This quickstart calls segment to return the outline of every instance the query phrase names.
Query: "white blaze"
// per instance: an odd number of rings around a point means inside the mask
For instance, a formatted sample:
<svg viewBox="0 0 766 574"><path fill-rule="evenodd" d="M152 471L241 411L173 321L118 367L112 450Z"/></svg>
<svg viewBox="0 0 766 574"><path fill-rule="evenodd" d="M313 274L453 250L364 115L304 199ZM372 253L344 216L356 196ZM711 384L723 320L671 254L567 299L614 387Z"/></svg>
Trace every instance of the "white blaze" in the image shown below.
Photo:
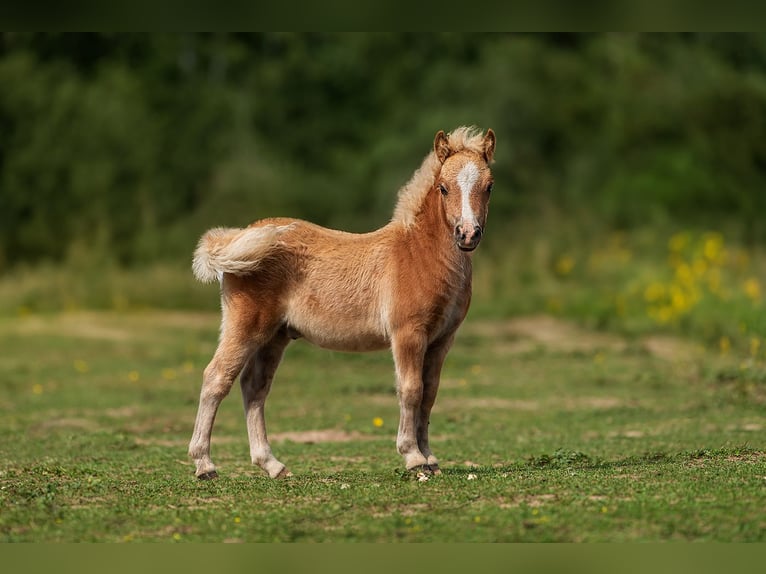
<svg viewBox="0 0 766 574"><path fill-rule="evenodd" d="M470 194L479 176L479 171L476 165L472 162L467 162L459 173L457 177L458 184L461 190L462 208L462 222L468 223L477 224L470 202Z"/></svg>

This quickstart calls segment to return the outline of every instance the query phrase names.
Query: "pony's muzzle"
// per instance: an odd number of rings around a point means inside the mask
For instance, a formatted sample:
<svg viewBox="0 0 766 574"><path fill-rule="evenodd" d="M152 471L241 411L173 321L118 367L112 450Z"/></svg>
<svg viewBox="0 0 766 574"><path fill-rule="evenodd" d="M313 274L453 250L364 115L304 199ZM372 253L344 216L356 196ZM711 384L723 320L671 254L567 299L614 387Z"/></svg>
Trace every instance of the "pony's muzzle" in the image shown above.
<svg viewBox="0 0 766 574"><path fill-rule="evenodd" d="M466 225L460 224L455 227L454 235L457 246L464 251L473 251L478 245L482 237L483 232L481 226L472 224Z"/></svg>

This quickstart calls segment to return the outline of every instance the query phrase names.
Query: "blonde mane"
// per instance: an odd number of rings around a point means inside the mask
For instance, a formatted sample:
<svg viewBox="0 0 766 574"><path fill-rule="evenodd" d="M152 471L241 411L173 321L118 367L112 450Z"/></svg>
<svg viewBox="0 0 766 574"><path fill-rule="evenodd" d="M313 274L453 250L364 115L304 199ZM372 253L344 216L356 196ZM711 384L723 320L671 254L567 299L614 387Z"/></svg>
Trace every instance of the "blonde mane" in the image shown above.
<svg viewBox="0 0 766 574"><path fill-rule="evenodd" d="M421 165L415 172L411 178L398 192L398 200L391 220L401 222L408 226L413 224L427 194L433 185L442 165L433 149L424 159ZM447 136L450 150L452 154L467 150L482 155L484 138L482 131L474 126L462 126L457 128Z"/></svg>

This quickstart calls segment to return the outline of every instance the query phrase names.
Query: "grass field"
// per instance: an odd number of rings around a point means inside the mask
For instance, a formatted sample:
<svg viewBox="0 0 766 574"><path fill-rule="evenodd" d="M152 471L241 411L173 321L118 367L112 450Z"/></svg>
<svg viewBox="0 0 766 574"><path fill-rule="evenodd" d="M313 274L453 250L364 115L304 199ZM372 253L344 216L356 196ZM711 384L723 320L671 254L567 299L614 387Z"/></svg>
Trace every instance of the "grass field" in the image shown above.
<svg viewBox="0 0 766 574"><path fill-rule="evenodd" d="M266 409L274 453L295 473L288 481L271 481L250 464L239 390L223 402L214 431L213 454L221 478L198 483L185 453L195 415L201 372L216 346L218 315L211 313L159 312L132 313L76 312L0 319L0 454L0 541L179 541L457 541L766 541L766 376L762 355L728 352L669 335L625 336L591 331L549 316L525 316L499 322L468 318L447 361L432 421L433 447L442 462L443 475L420 483L403 471L394 444L398 413L389 354L355 355L320 351L299 340L288 349Z"/></svg>

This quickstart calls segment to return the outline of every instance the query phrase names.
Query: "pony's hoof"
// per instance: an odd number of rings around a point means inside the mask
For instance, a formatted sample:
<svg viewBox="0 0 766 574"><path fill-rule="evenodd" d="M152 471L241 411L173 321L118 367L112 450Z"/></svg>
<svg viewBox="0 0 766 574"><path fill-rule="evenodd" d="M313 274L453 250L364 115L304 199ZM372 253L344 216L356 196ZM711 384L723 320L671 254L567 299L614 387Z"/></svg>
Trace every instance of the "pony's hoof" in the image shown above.
<svg viewBox="0 0 766 574"><path fill-rule="evenodd" d="M285 479L293 476L293 475L285 466L274 478L278 480Z"/></svg>
<svg viewBox="0 0 766 574"><path fill-rule="evenodd" d="M425 464L421 465L418 465L407 470L420 482L424 482L429 480L433 475L437 474L433 469L432 465Z"/></svg>
<svg viewBox="0 0 766 574"><path fill-rule="evenodd" d="M216 470L214 470L198 475L197 477L198 479L203 481L210 480L214 479L218 477L218 474Z"/></svg>
<svg viewBox="0 0 766 574"><path fill-rule="evenodd" d="M431 475L438 475L443 474L439 467L438 463L436 464L426 464L418 465L409 469L408 470L412 473L423 473Z"/></svg>

